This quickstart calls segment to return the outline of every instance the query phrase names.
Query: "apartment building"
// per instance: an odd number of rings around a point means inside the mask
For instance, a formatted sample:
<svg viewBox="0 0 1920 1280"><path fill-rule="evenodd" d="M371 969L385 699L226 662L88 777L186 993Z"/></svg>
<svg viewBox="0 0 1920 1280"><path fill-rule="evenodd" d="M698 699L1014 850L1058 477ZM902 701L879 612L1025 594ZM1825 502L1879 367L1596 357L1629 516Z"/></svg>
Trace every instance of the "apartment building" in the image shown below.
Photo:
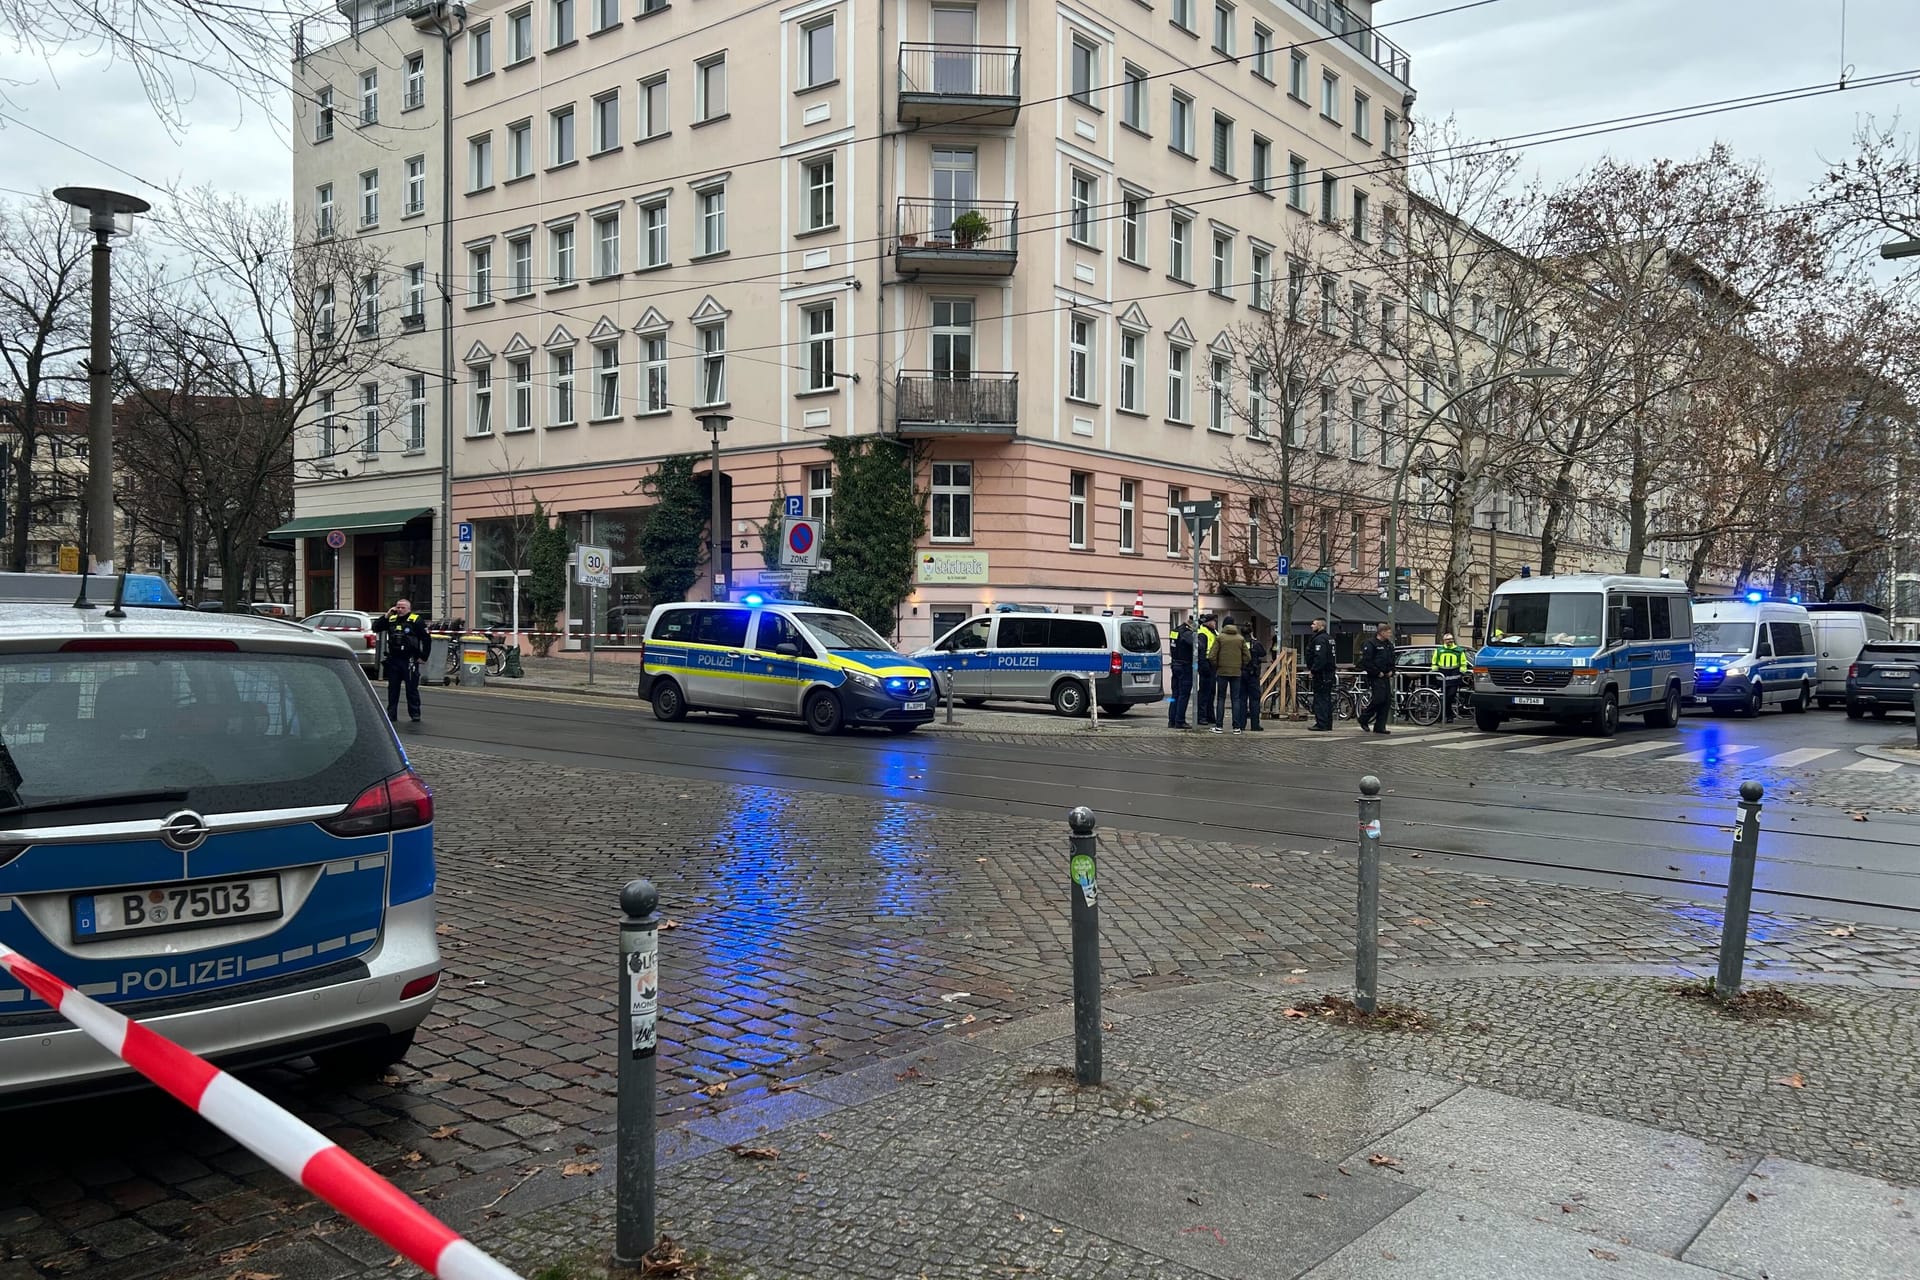
<svg viewBox="0 0 1920 1280"><path fill-rule="evenodd" d="M303 25L292 74L293 202L298 236L350 246L360 267L342 278L336 296L316 298L318 332L330 335L334 325L351 325L356 336L384 345L386 367L325 396L297 448L295 518L274 533L296 546L299 605L308 612L331 607L374 609L403 594L438 613L450 605L443 459L446 347L441 291L445 237L444 101L446 45L430 5L418 24L393 0L341 0L339 21ZM337 549L327 539L334 530L344 535Z"/></svg>
<svg viewBox="0 0 1920 1280"><path fill-rule="evenodd" d="M88 469L88 406L64 400L37 404L33 430L36 440L30 479L32 497L28 507L25 552L21 562L27 570L60 570L62 548L70 548L69 561L77 572L78 554L82 546L84 491ZM0 500L7 517L0 524L0 543L7 548L9 568L13 558L19 496L14 462L24 451L22 422L27 404L0 401L0 452L9 464L0 476L5 488Z"/></svg>

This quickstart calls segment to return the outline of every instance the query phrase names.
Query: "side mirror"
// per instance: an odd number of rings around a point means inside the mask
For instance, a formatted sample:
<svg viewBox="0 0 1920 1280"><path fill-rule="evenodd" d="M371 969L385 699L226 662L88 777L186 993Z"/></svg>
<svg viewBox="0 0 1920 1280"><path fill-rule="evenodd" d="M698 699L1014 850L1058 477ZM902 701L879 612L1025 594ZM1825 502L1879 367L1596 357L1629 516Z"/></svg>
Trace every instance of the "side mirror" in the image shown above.
<svg viewBox="0 0 1920 1280"><path fill-rule="evenodd" d="M776 646L776 653L788 657L799 657L799 652L797 645L791 642L783 642Z"/></svg>

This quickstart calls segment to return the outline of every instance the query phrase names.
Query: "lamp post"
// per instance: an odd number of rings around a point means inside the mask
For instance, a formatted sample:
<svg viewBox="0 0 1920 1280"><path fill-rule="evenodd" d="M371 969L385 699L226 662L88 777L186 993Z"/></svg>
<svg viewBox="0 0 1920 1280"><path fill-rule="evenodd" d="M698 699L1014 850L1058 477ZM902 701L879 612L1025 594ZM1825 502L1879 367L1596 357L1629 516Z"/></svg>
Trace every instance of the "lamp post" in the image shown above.
<svg viewBox="0 0 1920 1280"><path fill-rule="evenodd" d="M1489 555L1489 575L1488 584L1490 612L1493 593L1497 586L1497 536L1500 519L1507 513L1497 499L1490 506L1488 511ZM1483 625L1481 615L1475 615L1473 628L1476 633L1480 633Z"/></svg>
<svg viewBox="0 0 1920 1280"><path fill-rule="evenodd" d="M711 490L709 532L709 553L712 578L710 599L721 600L730 599L730 585L726 579L721 556L722 533L720 450L720 435L726 431L732 419L731 415L719 413L700 414L699 421L712 437L711 464Z"/></svg>
<svg viewBox="0 0 1920 1280"><path fill-rule="evenodd" d="M1906 239L1885 244L1880 248L1880 256L1887 260L1895 260L1920 255L1920 239Z"/></svg>
<svg viewBox="0 0 1920 1280"><path fill-rule="evenodd" d="M88 530L87 549L92 573L111 575L114 571L113 445L112 424L112 355L110 345L111 293L111 236L131 233L131 216L149 211L149 203L133 195L91 187L64 187L54 190L55 197L71 206L74 227L92 232L95 238L91 261L91 346L89 360L89 469L85 492Z"/></svg>
<svg viewBox="0 0 1920 1280"><path fill-rule="evenodd" d="M1416 442L1410 437L1400 451L1387 521L1386 554L1387 563L1384 567L1389 575L1388 622L1397 637L1397 607L1399 594L1398 557L1398 541L1399 517L1407 476L1411 467ZM1554 366L1527 366L1500 372L1455 392L1436 409L1425 415L1429 425L1441 419L1450 408L1463 399L1500 382L1511 379L1542 381L1569 376L1567 369ZM1424 430L1418 443L1425 444Z"/></svg>

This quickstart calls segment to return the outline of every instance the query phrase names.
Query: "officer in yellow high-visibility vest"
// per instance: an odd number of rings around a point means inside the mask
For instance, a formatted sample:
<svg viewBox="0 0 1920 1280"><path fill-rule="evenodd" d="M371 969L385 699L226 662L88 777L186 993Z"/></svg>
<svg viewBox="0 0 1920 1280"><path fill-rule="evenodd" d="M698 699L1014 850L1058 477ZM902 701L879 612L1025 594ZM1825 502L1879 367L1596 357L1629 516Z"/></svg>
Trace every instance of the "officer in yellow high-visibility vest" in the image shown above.
<svg viewBox="0 0 1920 1280"><path fill-rule="evenodd" d="M1456 643L1452 632L1442 636L1441 644L1434 650L1431 661L1432 668L1440 673L1445 711L1445 721L1450 722L1454 721L1459 685L1469 660L1466 651Z"/></svg>
<svg viewBox="0 0 1920 1280"><path fill-rule="evenodd" d="M1213 627L1214 615L1208 612L1202 615L1197 632L1198 653L1197 724L1203 728L1217 723L1215 701L1216 681L1214 659L1218 636Z"/></svg>

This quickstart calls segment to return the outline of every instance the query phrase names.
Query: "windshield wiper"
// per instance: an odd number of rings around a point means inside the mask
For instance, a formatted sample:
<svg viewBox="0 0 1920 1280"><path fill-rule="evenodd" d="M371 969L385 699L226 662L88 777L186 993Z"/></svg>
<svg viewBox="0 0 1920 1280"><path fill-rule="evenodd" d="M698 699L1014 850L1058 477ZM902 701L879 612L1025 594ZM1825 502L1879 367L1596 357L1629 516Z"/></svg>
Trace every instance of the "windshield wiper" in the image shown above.
<svg viewBox="0 0 1920 1280"><path fill-rule="evenodd" d="M33 814L123 804L165 801L183 801L191 795L189 790L176 788L114 793L88 797L78 797L32 804L17 803L0 808L0 817Z"/></svg>

